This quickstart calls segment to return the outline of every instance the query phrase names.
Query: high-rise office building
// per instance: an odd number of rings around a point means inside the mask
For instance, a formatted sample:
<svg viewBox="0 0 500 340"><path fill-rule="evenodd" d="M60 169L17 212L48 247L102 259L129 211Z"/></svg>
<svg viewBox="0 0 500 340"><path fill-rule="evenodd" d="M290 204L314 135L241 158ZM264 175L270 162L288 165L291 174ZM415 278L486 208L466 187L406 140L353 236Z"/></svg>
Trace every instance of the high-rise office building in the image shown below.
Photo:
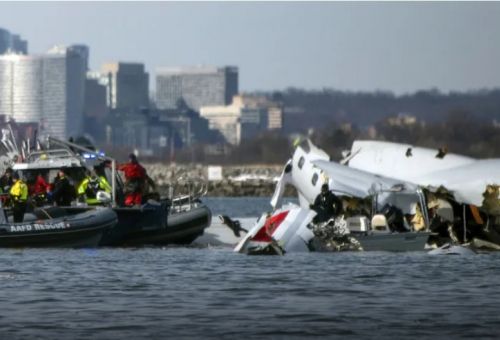
<svg viewBox="0 0 500 340"><path fill-rule="evenodd" d="M269 119L271 111L275 109L276 104L263 97L259 96L251 97L239 95L234 97L232 104L227 106L205 106L200 109L200 116L208 120L210 129L219 131L225 138L229 144L238 145L244 140L253 138L261 132L271 128Z"/></svg>
<svg viewBox="0 0 500 340"><path fill-rule="evenodd" d="M145 72L144 64L136 63L127 63L119 62L104 64L101 68L101 75L106 81L108 102L108 106L112 109L138 108L145 107L149 107L149 74Z"/></svg>
<svg viewBox="0 0 500 340"><path fill-rule="evenodd" d="M27 54L27 41L21 39L20 35L12 34L7 30L0 28L0 54L10 53L23 54Z"/></svg>
<svg viewBox="0 0 500 340"><path fill-rule="evenodd" d="M5 54L10 46L10 40L11 36L10 32L4 29L0 28L0 54Z"/></svg>
<svg viewBox="0 0 500 340"><path fill-rule="evenodd" d="M84 131L90 135L93 136L96 141L101 141L104 139L105 127L104 122L108 115L109 111L107 104L107 86L101 83L101 77L100 73L92 72L87 72L87 76L85 88L84 113Z"/></svg>
<svg viewBox="0 0 500 340"><path fill-rule="evenodd" d="M88 68L89 56L89 47L85 45L72 45L67 48L70 50L74 53L76 53L82 57L85 61L85 70L88 71L89 67Z"/></svg>
<svg viewBox="0 0 500 340"><path fill-rule="evenodd" d="M170 68L161 68L157 69L156 82L156 104L161 109L169 109L176 108L179 100L183 100L190 108L199 111L200 107L204 106L227 105L231 103L233 96L238 93L238 67L192 67Z"/></svg>
<svg viewBox="0 0 500 340"><path fill-rule="evenodd" d="M110 109L107 106L107 90L106 85L101 82L101 77L100 73L92 72L87 72L86 82L85 89L85 99L84 108L85 116L90 118L94 118L98 121L101 121L105 119Z"/></svg>
<svg viewBox="0 0 500 340"><path fill-rule="evenodd" d="M0 112L12 117L15 121L25 123L30 122L40 124L40 133L49 135L64 139L78 135L82 132L83 118L83 103L85 91L85 73L86 57L80 54L78 49L58 47L52 49L46 54L35 56L27 56L15 54L0 55Z"/></svg>
<svg viewBox="0 0 500 340"><path fill-rule="evenodd" d="M11 46L11 50L16 53L24 54L28 54L28 44L26 40L21 39L20 35L12 35Z"/></svg>

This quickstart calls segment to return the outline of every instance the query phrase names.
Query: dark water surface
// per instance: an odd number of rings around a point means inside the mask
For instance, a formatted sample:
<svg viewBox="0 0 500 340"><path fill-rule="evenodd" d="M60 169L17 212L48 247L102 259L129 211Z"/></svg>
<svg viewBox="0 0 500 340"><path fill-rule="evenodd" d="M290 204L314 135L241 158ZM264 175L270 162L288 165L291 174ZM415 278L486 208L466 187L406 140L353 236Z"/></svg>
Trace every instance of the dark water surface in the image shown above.
<svg viewBox="0 0 500 340"><path fill-rule="evenodd" d="M233 253L230 249L211 248L205 249L168 247L164 248L72 250L38 249L0 250L0 339L121 338L173 338L308 338L318 336L332 338L498 338L500 334L500 253L471 256L431 256L424 253L344 253L330 254L318 253L288 254L282 257L253 257ZM234 211L233 216L252 215L253 209L266 201L259 199L207 199L216 214Z"/></svg>

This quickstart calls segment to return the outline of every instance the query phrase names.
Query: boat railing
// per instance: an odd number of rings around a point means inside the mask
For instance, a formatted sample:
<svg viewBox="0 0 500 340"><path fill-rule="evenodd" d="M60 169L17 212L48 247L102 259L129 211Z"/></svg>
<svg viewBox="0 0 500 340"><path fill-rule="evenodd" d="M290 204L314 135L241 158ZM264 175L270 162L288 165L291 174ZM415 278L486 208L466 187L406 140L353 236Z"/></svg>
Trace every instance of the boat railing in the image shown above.
<svg viewBox="0 0 500 340"><path fill-rule="evenodd" d="M52 149L36 151L33 151L28 154L26 160L29 162L35 161L39 159L46 160L44 159L57 158L66 158L75 157L73 153L66 149L62 148L60 149Z"/></svg>
<svg viewBox="0 0 500 340"><path fill-rule="evenodd" d="M26 162L32 164L44 164L48 162L55 165L58 161L63 162L68 162L68 160L71 162L80 163L80 158L73 153L66 149L51 149L53 150L36 151L30 152L26 157Z"/></svg>
<svg viewBox="0 0 500 340"><path fill-rule="evenodd" d="M206 195L208 187L205 179L196 177L187 178L187 176L180 176L172 184L168 185L168 198L171 203L170 208L172 212L180 212L189 210L198 205L200 201L200 198Z"/></svg>
<svg viewBox="0 0 500 340"><path fill-rule="evenodd" d="M206 195L208 187L205 178L189 177L185 174L176 179L173 185L170 185L168 198L169 198L171 211L183 211L191 209L200 202L200 197ZM62 149L53 149L41 151L31 152L30 156L39 158L48 157L49 152L55 158L60 158L78 157L78 151L93 155L97 159L105 160L111 162L111 184L112 206L116 206L116 193L117 181L116 160L99 152L71 142L63 141L49 136L48 141L52 144L62 147ZM42 157L43 154L47 155Z"/></svg>

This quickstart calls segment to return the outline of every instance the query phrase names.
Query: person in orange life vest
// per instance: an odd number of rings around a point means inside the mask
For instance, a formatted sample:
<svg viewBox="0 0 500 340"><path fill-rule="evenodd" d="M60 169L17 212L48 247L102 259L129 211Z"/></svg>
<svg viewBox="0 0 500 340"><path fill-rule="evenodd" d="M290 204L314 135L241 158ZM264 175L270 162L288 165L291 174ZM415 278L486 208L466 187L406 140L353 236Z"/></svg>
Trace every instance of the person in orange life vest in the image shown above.
<svg viewBox="0 0 500 340"><path fill-rule="evenodd" d="M139 163L135 154L131 153L129 156L129 162L118 167L118 170L123 171L125 178L125 186L124 190L125 194L125 200L124 204L127 206L140 205L142 202L142 193L145 181L147 177L146 171Z"/></svg>

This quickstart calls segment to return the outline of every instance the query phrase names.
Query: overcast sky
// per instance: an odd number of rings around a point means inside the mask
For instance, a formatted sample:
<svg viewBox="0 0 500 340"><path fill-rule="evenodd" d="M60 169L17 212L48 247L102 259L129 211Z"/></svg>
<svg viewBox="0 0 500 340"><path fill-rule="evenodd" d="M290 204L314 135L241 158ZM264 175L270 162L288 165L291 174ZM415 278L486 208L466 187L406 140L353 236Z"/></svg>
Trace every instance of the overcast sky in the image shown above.
<svg viewBox="0 0 500 340"><path fill-rule="evenodd" d="M210 65L235 65L239 67L240 89L244 91L263 90L280 90L291 86L309 89L333 88L343 90L387 90L402 93L435 87L445 91L500 87L500 3L414 3L362 3L320 2L316 3L280 2L191 2L187 3L173 2L89 2L67 3L54 2L18 3L0 2L0 26L28 40L30 53L42 53L55 44L83 43L90 47L90 67L97 70L102 63L110 61L126 61L143 62L153 80L156 68L161 66Z"/></svg>

